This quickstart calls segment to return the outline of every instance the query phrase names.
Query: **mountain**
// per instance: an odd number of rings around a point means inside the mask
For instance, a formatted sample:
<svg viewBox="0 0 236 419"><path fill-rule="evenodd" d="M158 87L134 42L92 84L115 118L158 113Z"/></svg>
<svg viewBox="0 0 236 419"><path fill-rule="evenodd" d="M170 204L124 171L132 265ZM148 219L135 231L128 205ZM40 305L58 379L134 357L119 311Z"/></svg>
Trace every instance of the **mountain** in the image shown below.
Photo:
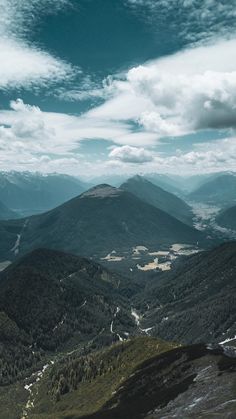
<svg viewBox="0 0 236 419"><path fill-rule="evenodd" d="M176 176L175 179L174 179L167 175L163 174L151 173L152 174L147 174L146 173L145 178L155 185L169 192L178 196L184 195L183 194L183 190L182 192L181 186L177 180L176 182Z"/></svg>
<svg viewBox="0 0 236 419"><path fill-rule="evenodd" d="M219 226L232 230L236 230L236 206L234 206L232 207L227 209L223 211L216 217L216 221Z"/></svg>
<svg viewBox="0 0 236 419"><path fill-rule="evenodd" d="M193 201L206 203L222 207L228 207L233 205L236 201L236 173L226 173L228 174L223 174L207 182L194 191L188 195L189 199L193 200Z"/></svg>
<svg viewBox="0 0 236 419"><path fill-rule="evenodd" d="M147 338L138 338L114 345L108 349L88 355L78 357L73 355L52 366L39 382L31 387L32 395L29 400L34 400L33 406L29 411L29 418L64 418L111 419L161 419L165 417L190 418L213 417L216 412L219 417L234 417L236 412L234 384L236 376L236 360L233 352L219 347L211 348L202 344L184 347L159 340Z"/></svg>
<svg viewBox="0 0 236 419"><path fill-rule="evenodd" d="M75 256L44 249L38 249L19 260L0 273L0 320L1 342L0 348L1 368L6 372L0 376L0 384L7 384L23 376L37 366L49 351L67 350L82 347L86 344L89 349L89 340L94 347L120 339L124 332L132 332L134 325L127 300L119 293L122 288L122 278L111 273L99 265L85 259Z"/></svg>
<svg viewBox="0 0 236 419"><path fill-rule="evenodd" d="M67 175L53 174L45 174L26 172L0 172L0 195L2 201L7 207L27 215L45 211L55 207L87 190L88 186L76 178Z"/></svg>
<svg viewBox="0 0 236 419"><path fill-rule="evenodd" d="M176 340L186 343L211 342L220 342L236 336L236 241L222 245L212 250L199 253L188 258L171 272L158 279L147 285L146 290L141 292L134 303L140 315L140 328L145 329L151 328L151 334L168 340Z"/></svg>
<svg viewBox="0 0 236 419"><path fill-rule="evenodd" d="M15 222L0 222L1 231L0 242L1 259L5 260L14 257L14 254L21 255L35 248L44 247L65 251L88 257L104 257L113 250L120 251L127 251L139 245L154 249L158 246L172 245L174 243L195 243L203 238L202 233L186 225L164 212L144 202L126 191L106 185L99 185L51 211ZM8 244L11 239L11 245Z"/></svg>
<svg viewBox="0 0 236 419"><path fill-rule="evenodd" d="M152 183L144 177L138 175L134 177L129 179L124 183L122 184L120 188L133 194L144 201L164 211L174 217L180 221L189 225L192 225L192 215L191 208L182 200L173 194L168 192Z"/></svg>
<svg viewBox="0 0 236 419"><path fill-rule="evenodd" d="M194 175L169 175L169 177L184 195L185 196L190 193L197 189L204 184L209 181L221 175L227 173L231 173L229 172L218 172L216 173L206 173Z"/></svg>
<svg viewBox="0 0 236 419"><path fill-rule="evenodd" d="M17 213L16 213L8 208L0 201L0 220L4 220L18 218L18 217Z"/></svg>
<svg viewBox="0 0 236 419"><path fill-rule="evenodd" d="M209 344L223 340L227 342L236 335L236 298L235 287L236 259L236 242L225 244L216 249L189 257L179 263L173 272L150 280L142 291L130 297L126 292L131 285L129 280L111 272L95 262L73 255L46 249L38 249L17 260L0 274L0 418L57 419L75 418L100 419L161 419L165 417L202 417L202 411L206 417L216 413L223 417L234 417L236 412L234 389L236 377L236 365L235 348L228 346ZM181 346L179 342L200 342L193 345ZM146 336L150 333L156 334L157 338ZM89 193L98 194L97 188ZM103 196L108 193L107 189L103 190ZM166 336L170 342L162 340ZM112 188L113 195L118 192Z"/></svg>

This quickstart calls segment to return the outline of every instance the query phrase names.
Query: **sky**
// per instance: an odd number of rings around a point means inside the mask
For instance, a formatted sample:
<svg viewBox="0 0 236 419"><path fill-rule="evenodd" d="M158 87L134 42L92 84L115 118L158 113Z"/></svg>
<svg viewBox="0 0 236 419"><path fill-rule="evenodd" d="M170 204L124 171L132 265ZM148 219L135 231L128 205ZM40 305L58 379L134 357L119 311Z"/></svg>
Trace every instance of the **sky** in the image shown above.
<svg viewBox="0 0 236 419"><path fill-rule="evenodd" d="M87 178L111 174L161 173L182 174L194 174L236 169L236 0L8 0L0 0L0 170L59 172Z"/></svg>

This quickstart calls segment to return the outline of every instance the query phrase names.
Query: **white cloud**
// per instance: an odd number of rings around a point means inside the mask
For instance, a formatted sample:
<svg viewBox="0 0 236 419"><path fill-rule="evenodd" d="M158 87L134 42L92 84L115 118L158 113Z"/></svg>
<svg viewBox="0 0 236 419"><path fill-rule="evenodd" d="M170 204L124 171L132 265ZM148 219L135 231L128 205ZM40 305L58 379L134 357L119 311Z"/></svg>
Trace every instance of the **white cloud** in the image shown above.
<svg viewBox="0 0 236 419"><path fill-rule="evenodd" d="M53 0L0 0L1 13L0 16L0 35L8 37L21 37L21 39L28 34L35 22L39 20L44 14L55 14L59 10L70 3L70 0L57 0L56 2Z"/></svg>
<svg viewBox="0 0 236 419"><path fill-rule="evenodd" d="M6 90L24 87L29 88L40 85L41 86L52 84L61 80L65 80L71 77L73 73L72 67L68 64L37 47L31 45L27 39L29 29L36 18L42 13L57 9L66 2L62 0L57 1L56 7L52 0L24 0L20 1L14 0L0 0L1 13L0 18L0 59L1 63L0 70L0 89Z"/></svg>
<svg viewBox="0 0 236 419"><path fill-rule="evenodd" d="M229 170L236 171L236 137L231 138L227 138L223 140L205 144L198 147L200 149L195 149L190 152L186 153L177 153L176 155L160 160L161 165L165 166L166 170L174 172L180 171L189 173L193 172L200 173Z"/></svg>
<svg viewBox="0 0 236 419"><path fill-rule="evenodd" d="M94 81L90 75L85 75L80 81L79 88L70 89L66 88L62 88L58 89L58 98L62 100L77 101L82 101L90 99L107 99L113 96L114 90L111 76L106 77L102 82Z"/></svg>
<svg viewBox="0 0 236 419"><path fill-rule="evenodd" d="M189 43L204 42L213 39L217 36L223 37L232 36L236 29L236 23L235 19L236 13L236 0L227 1L217 0L129 0L123 0L151 25L153 29L158 28L158 32L168 27L169 38L177 39Z"/></svg>
<svg viewBox="0 0 236 419"><path fill-rule="evenodd" d="M154 136L147 140L152 147L156 134L147 132L133 133L128 124L112 121L97 120L72 116L64 114L43 112L37 107L24 104L22 100L11 101L11 109L7 111L0 111L0 170L12 169L19 170L39 170L45 172L59 171L74 174L82 173L87 175L92 173L118 173L122 170L126 173L136 173L138 165L142 166L142 172L168 172L172 173L201 172L220 170L236 170L236 138L232 137L195 146L191 152L177 152L169 156L158 153L156 149L142 146L150 134ZM79 145L82 140L95 138L106 139L121 146L114 146L110 151L107 162L98 158L93 161L89 161L81 154Z"/></svg>
<svg viewBox="0 0 236 419"><path fill-rule="evenodd" d="M36 159L39 165L43 163L39 158L42 156L51 156L55 159L69 158L78 157L80 141L98 139L110 141L119 144L123 144L131 138L133 143L143 141L137 133L137 139L128 124L114 121L105 121L98 119L92 119L87 116L80 117L59 113L45 112L41 111L39 107L25 104L20 98L15 101L11 101L10 106L11 110L0 110L0 146L1 154L5 156L1 163L8 167L13 166L18 162L28 160L29 164ZM7 161L6 156L10 156L11 166Z"/></svg>
<svg viewBox="0 0 236 419"><path fill-rule="evenodd" d="M149 162L153 160L153 157L151 152L147 151L143 148L132 147L127 145L125 145L126 146L112 148L114 149L109 154L110 159L114 160L118 160L125 163L131 163L140 164Z"/></svg>
<svg viewBox="0 0 236 419"><path fill-rule="evenodd" d="M131 68L126 75L126 81L113 81L114 97L91 111L86 115L92 118L110 121L123 121L139 123L146 133L156 133L156 139L165 136L178 136L204 129L236 128L236 117L235 113L236 105L236 40L230 40L207 46L190 49L165 58L150 62L145 65Z"/></svg>
<svg viewBox="0 0 236 419"><path fill-rule="evenodd" d="M228 170L236 171L236 137L232 138L227 138L221 141L214 141L210 143L206 143L194 148L192 151L184 153L180 151L176 151L175 155L163 156L155 152L151 154L153 158L149 161L143 162L142 167L142 173L155 173L188 174L214 172ZM122 158L126 153L122 146L120 152L121 158L117 159L118 164L116 167L114 156L110 155L111 160L107 163L106 167L115 173L120 173L121 171L132 174L137 173L137 164L136 166L130 161ZM119 147L117 153L119 157Z"/></svg>

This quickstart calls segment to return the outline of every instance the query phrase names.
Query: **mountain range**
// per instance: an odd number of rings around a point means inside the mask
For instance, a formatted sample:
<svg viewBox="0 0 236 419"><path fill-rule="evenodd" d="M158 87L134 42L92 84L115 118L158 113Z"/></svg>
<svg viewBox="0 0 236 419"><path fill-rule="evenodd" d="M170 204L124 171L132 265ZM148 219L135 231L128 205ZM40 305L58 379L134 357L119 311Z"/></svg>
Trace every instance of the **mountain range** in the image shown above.
<svg viewBox="0 0 236 419"><path fill-rule="evenodd" d="M33 210L27 202L21 213L38 212L47 190L52 199L48 205L63 199L74 190L75 197L46 212L15 219L0 220L0 259L3 263L0 275L0 419L66 419L70 418L105 419L161 419L165 417L206 418L216 414L220 417L234 417L236 412L234 384L236 377L235 345L236 337L236 284L236 242L227 242L211 250L199 251L200 247L207 248L215 243L206 239L204 234L192 227L192 210L183 200L140 175L129 179L118 188L103 184L91 188L77 194L77 180L59 175L45 176L45 184L42 175L34 175L26 182L27 174L22 174L23 183L17 181L15 190L31 194L31 186L38 199ZM167 253L171 261L171 269L164 272L154 269L147 278L142 271L126 277L127 266L115 273L106 268L115 266L103 260L106 254L123 255L125 259L130 256L136 269L143 250L148 264L154 256L163 259ZM235 207L221 211L215 221L228 229L233 227ZM177 258L174 244L184 245L185 252ZM199 252L187 257L189 245ZM62 189L50 192L53 182ZM233 189L228 188L228 203L233 195ZM11 180L9 190L14 186Z"/></svg>
<svg viewBox="0 0 236 419"><path fill-rule="evenodd" d="M2 231L0 242L0 254L3 261L36 248L43 247L66 251L88 257L101 258L113 251L126 251L140 245L156 250L156 246L169 246L176 242L194 244L204 239L204 235L193 228L184 224L165 212L143 201L132 194L121 189L112 187L108 185L98 185L77 197L46 213L15 221L1 222L0 227Z"/></svg>
<svg viewBox="0 0 236 419"><path fill-rule="evenodd" d="M0 172L0 199L10 209L15 210L23 215L30 215L38 212L42 212L51 209L84 192L90 186L71 176L58 174L47 174L24 172L16 172Z"/></svg>

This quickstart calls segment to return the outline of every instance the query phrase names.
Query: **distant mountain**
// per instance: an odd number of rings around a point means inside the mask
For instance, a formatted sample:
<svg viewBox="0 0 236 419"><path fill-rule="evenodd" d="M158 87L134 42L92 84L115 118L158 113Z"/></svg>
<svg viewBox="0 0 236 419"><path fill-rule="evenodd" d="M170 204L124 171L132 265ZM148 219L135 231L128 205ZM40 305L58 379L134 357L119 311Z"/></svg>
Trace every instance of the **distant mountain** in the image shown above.
<svg viewBox="0 0 236 419"><path fill-rule="evenodd" d="M214 205L222 207L232 206L236 201L236 174L223 174L207 182L200 187L196 190L191 193L188 197L192 200L198 202L208 203Z"/></svg>
<svg viewBox="0 0 236 419"><path fill-rule="evenodd" d="M76 178L67 175L53 174L43 175L45 174L26 172L0 172L0 196L2 201L7 207L27 215L33 214L36 212L42 212L51 209L84 192L89 186L85 184Z"/></svg>
<svg viewBox="0 0 236 419"><path fill-rule="evenodd" d="M221 342L236 335L236 242L224 244L215 249L189 257L173 271L157 281L148 284L146 292L142 291L137 299L136 304L143 316L140 327L144 329L151 328L153 335L166 339L188 343L209 342Z"/></svg>
<svg viewBox="0 0 236 419"><path fill-rule="evenodd" d="M217 224L228 229L232 230L236 230L236 206L231 207L221 212L216 218L216 220Z"/></svg>
<svg viewBox="0 0 236 419"><path fill-rule="evenodd" d="M190 207L182 200L175 195L166 191L152 183L144 177L138 175L134 177L129 179L124 183L122 184L120 188L133 194L144 201L162 210L171 215L180 221L189 225L192 225L192 212Z"/></svg>
<svg viewBox="0 0 236 419"><path fill-rule="evenodd" d="M0 220L14 219L19 217L18 216L17 213L13 211L8 208L0 201Z"/></svg>
<svg viewBox="0 0 236 419"><path fill-rule="evenodd" d="M220 172L218 173L205 173L193 175L169 175L170 178L181 191L186 195L194 191L207 182L212 180L217 177L225 173Z"/></svg>
<svg viewBox="0 0 236 419"><path fill-rule="evenodd" d="M6 375L0 375L0 384L7 384L36 366L48 351L66 350L73 349L91 340L95 346L104 343L110 343L114 340L118 340L118 332L122 335L122 331L130 332L134 328L129 305L123 297L119 295L118 290L121 286L122 278L111 273L99 265L85 259L75 256L44 249L39 249L27 255L0 273L0 320L1 342L0 348L1 360L6 370ZM116 323L112 331L111 324L115 319Z"/></svg>
<svg viewBox="0 0 236 419"><path fill-rule="evenodd" d="M138 245L142 245L154 249L158 246L170 245L177 242L193 244L204 237L200 232L186 225L164 212L144 202L133 195L121 189L117 189L107 185L99 185L53 210L46 213L15 222L1 222L0 227L3 231L0 237L0 253L2 261L14 257L14 253L21 255L35 248L44 247L66 251L88 257L103 257L113 251L127 251ZM8 252L13 248L14 252ZM10 239L11 243L9 248Z"/></svg>
<svg viewBox="0 0 236 419"><path fill-rule="evenodd" d="M145 337L147 338L138 338L114 345L106 350L80 357L76 356L69 357L54 365L41 381L35 394L33 407L30 411L32 417L42 417L48 419L52 417L99 419L141 419L182 418L214 416L214 412L220 412L220 417L234 417L236 410L234 399L234 384L236 376L236 360L232 352L219 348L211 349L202 344L185 347Z"/></svg>
<svg viewBox="0 0 236 419"><path fill-rule="evenodd" d="M180 196L184 193L181 189L181 185L179 185L179 182L173 179L169 176L164 174L160 174L152 173L150 174L144 174L145 178L155 185L160 187L169 192L178 196Z"/></svg>

